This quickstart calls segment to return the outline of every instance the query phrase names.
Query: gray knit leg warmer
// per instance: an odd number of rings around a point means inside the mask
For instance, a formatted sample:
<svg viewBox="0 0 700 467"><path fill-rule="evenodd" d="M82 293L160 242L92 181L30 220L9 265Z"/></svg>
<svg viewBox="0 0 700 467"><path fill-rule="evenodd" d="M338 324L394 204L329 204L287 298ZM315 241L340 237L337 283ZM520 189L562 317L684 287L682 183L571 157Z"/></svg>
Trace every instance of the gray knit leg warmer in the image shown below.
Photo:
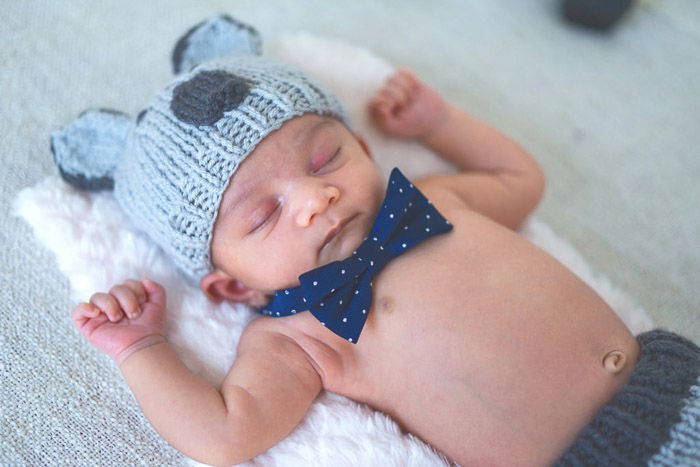
<svg viewBox="0 0 700 467"><path fill-rule="evenodd" d="M614 397L612 401L601 409L591 423L581 431L576 441L557 461L557 466L586 466L695 465L700 465L700 348L691 342L675 334L660 330L655 330L639 335L640 354L636 367L628 383Z"/></svg>

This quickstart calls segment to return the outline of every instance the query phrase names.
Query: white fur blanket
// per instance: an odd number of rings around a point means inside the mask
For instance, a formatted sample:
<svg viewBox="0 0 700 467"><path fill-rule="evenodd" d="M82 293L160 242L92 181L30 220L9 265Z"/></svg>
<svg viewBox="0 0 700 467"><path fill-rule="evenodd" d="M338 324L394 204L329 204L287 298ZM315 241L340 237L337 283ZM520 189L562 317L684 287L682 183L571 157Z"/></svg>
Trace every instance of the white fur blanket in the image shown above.
<svg viewBox="0 0 700 467"><path fill-rule="evenodd" d="M149 241L133 229L110 194L89 194L77 192L54 176L18 194L14 211L30 224L40 242L56 254L60 269L69 279L75 302L85 300L95 291L107 290L115 283L131 277L147 276L162 283L168 292L168 338L187 365L193 370L215 384L220 382L235 357L237 340L246 324L256 315L244 306L211 303L196 289L187 283ZM416 438L401 432L397 425L386 416L340 396L326 393L319 397L302 423L287 439L246 465L439 465L445 462L440 455ZM399 166L410 178L433 171L448 171L446 165L418 145L387 139L372 128L363 106L393 68L388 63L364 50L302 34L283 37L266 52L297 65L327 84L346 104L354 129L366 137L378 162L386 175L392 166ZM530 220L522 231L523 235L552 254L594 288L617 312L635 334L651 328L653 322L623 292L612 286L606 278L593 272L582 256L541 222ZM100 103L85 103L97 107Z"/></svg>

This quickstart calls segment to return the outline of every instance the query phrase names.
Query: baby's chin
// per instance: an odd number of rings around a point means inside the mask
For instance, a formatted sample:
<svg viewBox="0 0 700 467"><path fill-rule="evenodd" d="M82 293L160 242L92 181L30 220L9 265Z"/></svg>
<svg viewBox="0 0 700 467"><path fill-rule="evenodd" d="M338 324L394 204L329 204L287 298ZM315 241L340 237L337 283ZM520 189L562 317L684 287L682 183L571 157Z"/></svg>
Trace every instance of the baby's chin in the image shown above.
<svg viewBox="0 0 700 467"><path fill-rule="evenodd" d="M323 248L319 254L318 267L320 267L335 261L341 261L350 257L356 251L368 234L372 224L372 219L368 220L368 216L359 214L348 223L346 227Z"/></svg>

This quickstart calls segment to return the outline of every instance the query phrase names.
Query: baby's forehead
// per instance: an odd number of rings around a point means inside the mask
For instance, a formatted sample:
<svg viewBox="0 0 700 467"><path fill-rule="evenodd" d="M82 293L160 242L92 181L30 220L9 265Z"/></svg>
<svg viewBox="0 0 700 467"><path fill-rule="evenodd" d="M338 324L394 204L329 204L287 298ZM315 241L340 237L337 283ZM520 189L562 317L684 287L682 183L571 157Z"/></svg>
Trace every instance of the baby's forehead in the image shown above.
<svg viewBox="0 0 700 467"><path fill-rule="evenodd" d="M237 205L254 191L257 186L274 177L284 177L284 173L294 167L299 157L309 154L319 142L325 138L343 131L349 131L343 122L331 116L322 116L314 114L306 114L285 122L280 128L270 133L240 164L229 179L229 183L222 198L224 203Z"/></svg>
<svg viewBox="0 0 700 467"><path fill-rule="evenodd" d="M282 174L287 167L296 163L299 157L309 155L322 140L330 137L337 136L342 132L347 130L344 124L333 117L307 114L286 122L279 129L272 132L262 141L258 145L239 166L230 179L230 187L238 191L239 184L243 189L249 188L249 185L265 180L272 176Z"/></svg>

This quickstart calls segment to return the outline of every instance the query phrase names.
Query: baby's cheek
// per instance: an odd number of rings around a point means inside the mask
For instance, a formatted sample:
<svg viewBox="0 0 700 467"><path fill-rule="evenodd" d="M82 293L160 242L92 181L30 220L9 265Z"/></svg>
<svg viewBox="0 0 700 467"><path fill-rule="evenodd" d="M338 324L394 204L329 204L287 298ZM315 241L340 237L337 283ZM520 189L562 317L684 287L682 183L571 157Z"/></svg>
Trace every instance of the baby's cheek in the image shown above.
<svg viewBox="0 0 700 467"><path fill-rule="evenodd" d="M261 290L275 290L298 285L298 277L315 266L309 260L308 255L303 254L304 250L297 248L292 248L290 252L278 253L270 249L259 254L257 258L252 258L247 267L246 274L249 278L249 286Z"/></svg>
<svg viewBox="0 0 700 467"><path fill-rule="evenodd" d="M298 277L304 273L313 269L317 266L315 262L317 256L302 247L298 247L294 249L280 262L278 270L279 271L278 280L286 286L290 285L291 283L298 284Z"/></svg>

